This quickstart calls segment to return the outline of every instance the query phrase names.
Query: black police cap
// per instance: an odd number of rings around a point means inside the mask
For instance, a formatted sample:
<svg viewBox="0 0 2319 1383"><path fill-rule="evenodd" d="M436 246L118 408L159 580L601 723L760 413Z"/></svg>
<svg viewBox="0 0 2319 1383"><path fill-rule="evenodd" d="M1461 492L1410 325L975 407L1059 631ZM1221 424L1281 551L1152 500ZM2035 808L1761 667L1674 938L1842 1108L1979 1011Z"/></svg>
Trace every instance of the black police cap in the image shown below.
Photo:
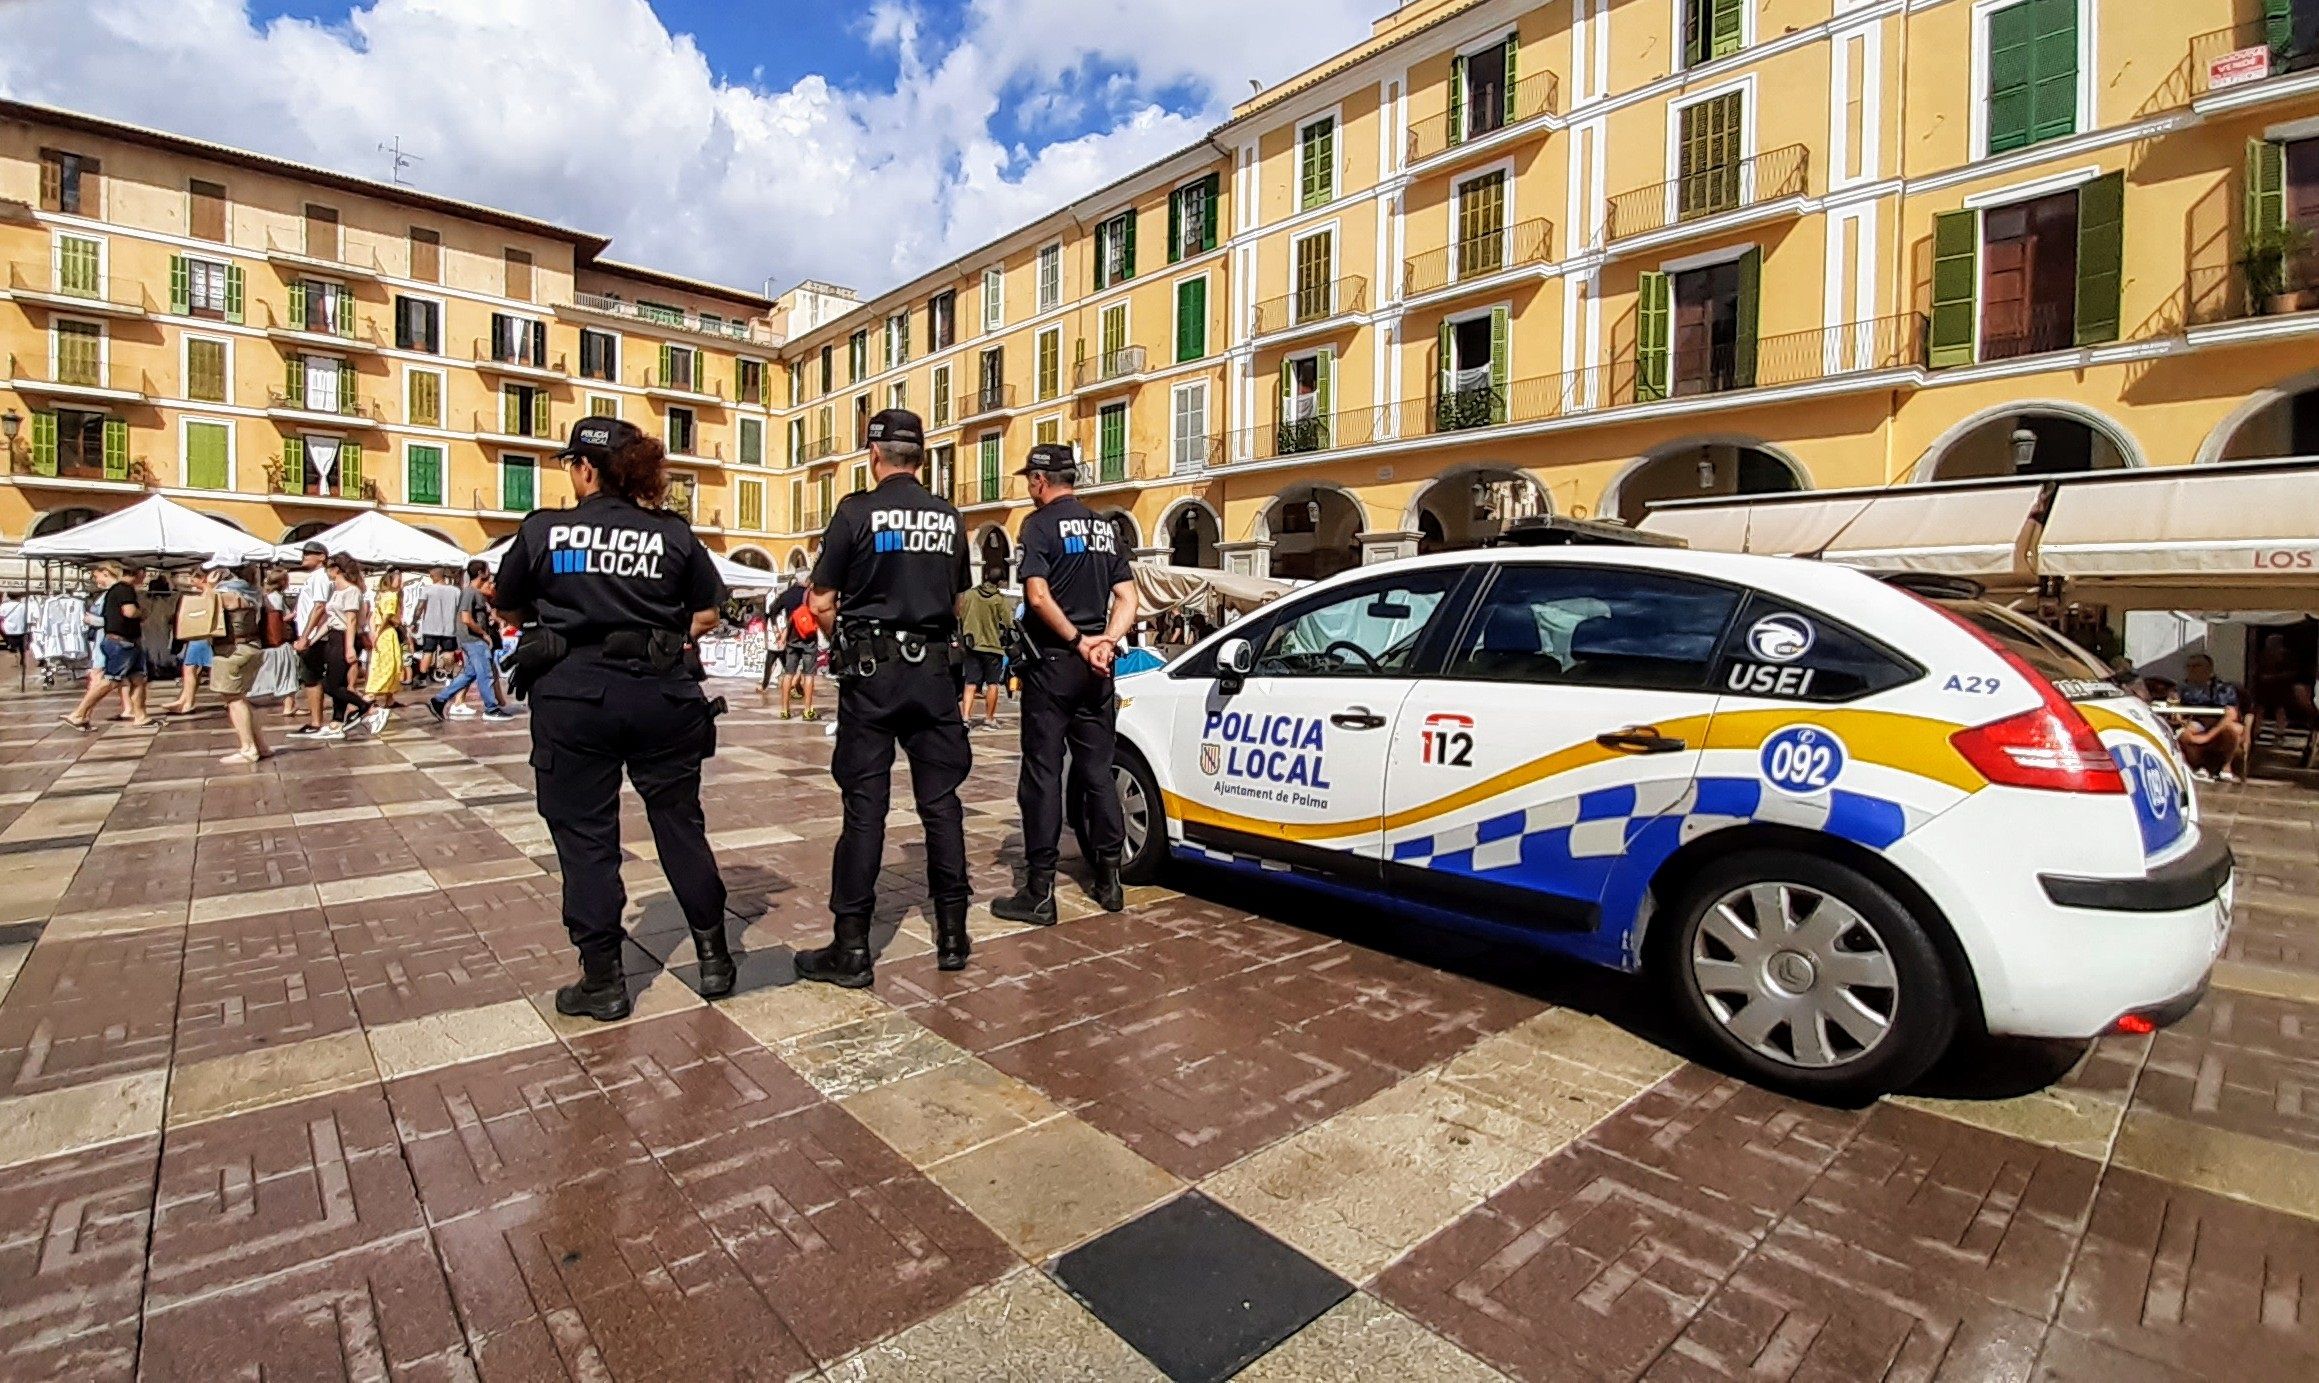
<svg viewBox="0 0 2319 1383"><path fill-rule="evenodd" d="M1063 444L1043 443L1034 446L1029 453L1024 464L1015 474L1026 475L1036 472L1066 476L1075 474L1079 461L1071 448Z"/></svg>
<svg viewBox="0 0 2319 1383"><path fill-rule="evenodd" d="M634 425L616 418L593 416L580 420L572 430L566 447L554 455L551 460L583 459L602 467L621 448L641 438L643 433Z"/></svg>
<svg viewBox="0 0 2319 1383"><path fill-rule="evenodd" d="M870 443L897 443L923 446L924 432L922 421L918 415L906 409L886 409L874 415L868 422L867 439Z"/></svg>

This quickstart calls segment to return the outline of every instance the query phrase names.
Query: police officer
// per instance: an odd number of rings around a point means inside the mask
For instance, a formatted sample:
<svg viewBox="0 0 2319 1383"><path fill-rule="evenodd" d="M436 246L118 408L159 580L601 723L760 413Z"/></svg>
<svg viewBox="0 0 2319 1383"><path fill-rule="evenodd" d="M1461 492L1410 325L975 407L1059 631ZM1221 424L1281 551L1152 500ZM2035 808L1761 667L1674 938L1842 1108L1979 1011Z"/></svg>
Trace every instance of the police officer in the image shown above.
<svg viewBox="0 0 2319 1383"><path fill-rule="evenodd" d="M1057 922L1054 882L1064 810L1063 753L1068 745L1074 825L1083 824L1082 843L1090 850L1096 901L1108 912L1124 908L1121 868L1126 828L1113 780L1117 699L1111 673L1113 661L1137 615L1137 590L1113 525L1087 508L1074 494L1078 463L1069 447L1043 443L1033 448L1022 471L1037 509L1022 524L1018 545L1028 613L1025 624L1031 655L1022 672L1021 765L1018 795L1025 843L1026 877L1017 893L992 905L994 916L1040 926Z"/></svg>
<svg viewBox="0 0 2319 1383"><path fill-rule="evenodd" d="M920 484L924 432L918 415L894 408L875 415L867 426L874 488L841 500L826 531L811 577L811 609L820 628L836 630L831 665L839 680L839 713L831 771L841 790L844 826L836 845L830 903L834 919L833 944L795 957L799 977L854 988L867 987L874 979L869 939L890 798L890 775L897 743L909 759L915 801L925 835L938 964L945 972L964 968L970 951L966 920L970 900L959 789L971 769L971 755L959 709L962 682L949 653L959 599L971 583L960 514Z"/></svg>
<svg viewBox="0 0 2319 1383"><path fill-rule="evenodd" d="M705 698L689 642L715 626L727 592L708 555L684 518L660 508L666 493L666 459L660 443L618 419L591 417L578 422L558 459L566 465L577 504L569 509L534 512L525 519L498 572L495 604L523 618L528 628L507 663L512 686L530 699L537 806L551 833L562 870L565 926L581 958L581 979L555 996L559 1013L611 1022L630 1013L621 957L626 892L620 876L619 791L623 768L643 800L661 863L691 929L704 997L729 995L736 977L724 930L726 890L708 842L700 796L701 765L715 750L714 720L724 705Z"/></svg>

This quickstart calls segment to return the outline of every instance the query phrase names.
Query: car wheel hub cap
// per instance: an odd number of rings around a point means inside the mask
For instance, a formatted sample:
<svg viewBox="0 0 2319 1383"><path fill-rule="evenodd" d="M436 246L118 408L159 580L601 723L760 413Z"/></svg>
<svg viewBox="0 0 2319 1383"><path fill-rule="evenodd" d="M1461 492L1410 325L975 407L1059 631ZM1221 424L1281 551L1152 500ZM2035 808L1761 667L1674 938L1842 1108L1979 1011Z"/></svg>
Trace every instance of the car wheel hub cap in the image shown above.
<svg viewBox="0 0 2319 1383"><path fill-rule="evenodd" d="M1125 827L1125 851L1130 858L1141 853L1149 836L1151 826L1150 807L1140 783L1132 772L1123 766L1116 766L1114 770L1115 783L1121 806Z"/></svg>
<svg viewBox="0 0 2319 1383"><path fill-rule="evenodd" d="M1786 1065L1809 1069L1839 1068L1861 1061L1883 1046L1897 1014L1900 980L1890 951L1871 921L1847 903L1808 885L1764 881L1732 891L1710 905L1695 934L1689 958L1691 972L1712 1019L1753 1052Z"/></svg>

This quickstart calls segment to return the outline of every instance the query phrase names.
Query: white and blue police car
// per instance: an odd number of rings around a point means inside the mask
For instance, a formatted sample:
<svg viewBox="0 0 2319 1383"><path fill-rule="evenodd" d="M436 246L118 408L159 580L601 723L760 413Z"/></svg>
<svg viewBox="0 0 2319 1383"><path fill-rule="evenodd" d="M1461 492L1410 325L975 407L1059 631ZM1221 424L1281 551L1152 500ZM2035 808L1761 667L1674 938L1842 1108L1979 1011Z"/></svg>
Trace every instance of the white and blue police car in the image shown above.
<svg viewBox="0 0 2319 1383"><path fill-rule="evenodd" d="M1702 1038L1764 1083L1835 1100L1904 1088L1942 1055L1960 1029L2057 1040L2150 1030L2186 1015L2201 996L2228 929L2232 855L2201 831L2187 772L2162 724L2079 648L1970 591L1910 585L1819 562L1654 549L1567 547L1446 554L1357 569L1284 598L1215 634L1167 667L1123 682L1118 783L1129 821L1128 877L1145 881L1175 857L1336 890L1654 978Z"/></svg>

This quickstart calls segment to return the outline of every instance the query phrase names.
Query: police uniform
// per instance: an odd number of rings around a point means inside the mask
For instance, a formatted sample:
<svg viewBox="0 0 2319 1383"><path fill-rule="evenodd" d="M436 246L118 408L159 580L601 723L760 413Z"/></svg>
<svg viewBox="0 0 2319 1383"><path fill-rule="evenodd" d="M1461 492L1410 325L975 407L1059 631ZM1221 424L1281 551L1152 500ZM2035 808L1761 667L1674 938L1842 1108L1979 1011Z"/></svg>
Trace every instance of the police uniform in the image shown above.
<svg viewBox="0 0 2319 1383"><path fill-rule="evenodd" d="M530 699L537 806L553 838L562 872L565 926L582 959L583 980L558 993L559 1011L610 1020L626 1016L629 1006L621 971L625 890L620 876L619 787L624 768L644 803L661 865L693 933L705 997L729 994L735 974L724 932L725 887L708 842L700 797L701 763L715 751L714 721L724 704L707 700L686 649L694 612L720 607L727 592L709 556L684 518L600 490L570 509L536 511L525 519L498 572L496 605L530 612L531 622L509 664L511 679ZM590 418L579 423L558 458L602 464L641 433L616 419Z"/></svg>
<svg viewBox="0 0 2319 1383"><path fill-rule="evenodd" d="M1114 587L1133 578L1114 527L1070 494L1043 504L1023 522L1018 541L1022 581L1043 580L1077 635L1066 639L1035 609L1022 620L1031 655L1022 668L1021 759L1018 800L1023 823L1027 876L1019 892L992 905L994 914L1004 919L1051 926L1057 919L1053 887L1065 810L1064 751L1069 750L1071 816L1094 868L1096 899L1110 912L1123 908L1119 871L1125 836L1123 816L1113 779L1117 698L1112 676L1091 666L1078 650L1081 642L1105 632L1111 613ZM1021 473L1042 472L1065 480L1076 475L1076 457L1061 445L1043 444L1034 448Z"/></svg>
<svg viewBox="0 0 2319 1383"><path fill-rule="evenodd" d="M963 525L956 508L927 491L915 475L903 471L839 502L823 538L810 581L815 591L836 591L839 600L831 667L839 682L839 717L831 771L841 791L844 827L835 847L830 905L835 920L833 945L797 956L799 976L857 988L872 982L870 935L897 744L909 759L914 797L924 832L939 967L961 969L970 951L965 920L970 900L959 789L971 769L971 754L959 708L962 683L949 655L959 596L971 585ZM923 429L915 413L888 409L869 420L869 442L923 445Z"/></svg>

